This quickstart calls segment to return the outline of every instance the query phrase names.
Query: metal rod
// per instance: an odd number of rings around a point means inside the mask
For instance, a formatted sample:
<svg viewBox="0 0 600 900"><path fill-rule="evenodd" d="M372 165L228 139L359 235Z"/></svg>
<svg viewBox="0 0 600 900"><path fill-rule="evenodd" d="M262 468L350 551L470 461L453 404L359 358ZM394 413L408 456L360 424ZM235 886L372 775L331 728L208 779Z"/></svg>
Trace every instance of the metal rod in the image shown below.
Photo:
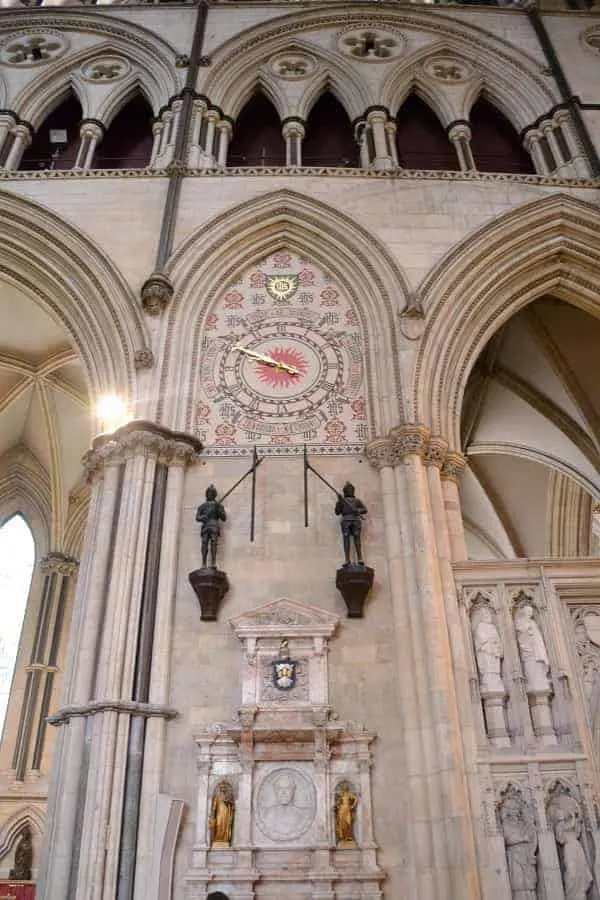
<svg viewBox="0 0 600 900"><path fill-rule="evenodd" d="M254 472L257 467L263 461L264 457L256 458L253 464L234 484L222 497L218 498L221 503L244 481L247 476Z"/></svg>
<svg viewBox="0 0 600 900"><path fill-rule="evenodd" d="M306 468L313 472L321 481L335 493L338 498L342 496L338 490L329 482L306 460L305 462Z"/></svg>
<svg viewBox="0 0 600 900"><path fill-rule="evenodd" d="M309 523L308 518L308 468L307 447L304 443L304 526L308 527Z"/></svg>
<svg viewBox="0 0 600 900"><path fill-rule="evenodd" d="M252 479L251 488L251 505L250 528L250 542L254 542L255 518L256 481L256 472L258 465L258 460L256 446L253 446L253 453Z"/></svg>

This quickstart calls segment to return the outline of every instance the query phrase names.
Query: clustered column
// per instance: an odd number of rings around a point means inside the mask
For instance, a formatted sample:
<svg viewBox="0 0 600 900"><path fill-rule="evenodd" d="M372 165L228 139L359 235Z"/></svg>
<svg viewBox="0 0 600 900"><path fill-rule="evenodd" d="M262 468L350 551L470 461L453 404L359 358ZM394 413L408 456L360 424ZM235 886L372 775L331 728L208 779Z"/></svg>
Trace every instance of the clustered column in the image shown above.
<svg viewBox="0 0 600 900"><path fill-rule="evenodd" d="M531 154L537 174L552 174L574 178L590 177L590 170L567 109L560 108L551 116L544 117L525 130L523 136L523 146Z"/></svg>
<svg viewBox="0 0 600 900"><path fill-rule="evenodd" d="M455 515L450 528L445 506L444 469L447 455L452 458L452 478L456 475L458 454L448 454L446 441L432 437L426 427L406 425L393 429L388 436L370 443L367 448L367 457L380 472L394 616L398 647L399 680L412 819L414 875L418 894L442 900L480 897L480 892L475 849L471 774L476 770L476 741L469 705L456 692L468 693L467 668L451 567L452 553L461 544Z"/></svg>
<svg viewBox="0 0 600 900"><path fill-rule="evenodd" d="M468 122L464 121L457 121L450 125L447 132L448 138L453 145L455 149L461 171L474 171L476 167L474 161L471 148L471 129Z"/></svg>
<svg viewBox="0 0 600 900"><path fill-rule="evenodd" d="M64 705L49 722L61 726L49 806L49 819L38 890L41 900L65 896L95 900L126 888L124 896L133 896L138 821L142 848L149 825L142 817L153 813L144 802L143 776L153 777L153 795L156 800L157 741L162 741L162 728L149 728L146 736L146 723L155 717L163 723L176 713L164 706L167 661L164 645L174 593L175 541L181 508L183 470L201 448L196 439L146 422L133 422L112 434L98 437L85 461L93 487L87 530L95 539L87 542L75 601L65 681ZM158 584L166 588L158 604ZM154 683L151 662L159 666Z"/></svg>
<svg viewBox="0 0 600 900"><path fill-rule="evenodd" d="M98 144L102 139L105 132L104 126L100 121L92 119L82 121L80 128L80 143L74 167L75 169L90 170Z"/></svg>

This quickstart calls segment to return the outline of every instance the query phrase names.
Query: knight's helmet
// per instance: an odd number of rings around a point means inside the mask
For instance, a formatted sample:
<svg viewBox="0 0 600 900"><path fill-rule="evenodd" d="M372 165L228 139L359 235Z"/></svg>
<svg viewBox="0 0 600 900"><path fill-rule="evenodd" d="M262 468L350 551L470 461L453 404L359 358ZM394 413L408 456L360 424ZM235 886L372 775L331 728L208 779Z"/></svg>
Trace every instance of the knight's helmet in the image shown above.
<svg viewBox="0 0 600 900"><path fill-rule="evenodd" d="M216 500L217 496L217 490L214 484L210 484L206 489L205 496L207 501L212 501Z"/></svg>
<svg viewBox="0 0 600 900"><path fill-rule="evenodd" d="M354 497L355 489L352 483L346 482L343 487L343 497Z"/></svg>

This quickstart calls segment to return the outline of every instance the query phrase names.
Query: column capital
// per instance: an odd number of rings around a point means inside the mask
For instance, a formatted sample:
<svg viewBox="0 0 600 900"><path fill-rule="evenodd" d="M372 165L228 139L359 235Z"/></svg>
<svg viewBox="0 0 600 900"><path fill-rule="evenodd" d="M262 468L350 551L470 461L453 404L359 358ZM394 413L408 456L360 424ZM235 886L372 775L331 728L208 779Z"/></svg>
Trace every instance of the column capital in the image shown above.
<svg viewBox="0 0 600 900"><path fill-rule="evenodd" d="M451 124L448 128L447 133L449 140L453 140L463 138L470 140L472 135L471 128L468 122L464 121L458 121Z"/></svg>
<svg viewBox="0 0 600 900"><path fill-rule="evenodd" d="M460 478L466 466L466 457L461 453L453 451L449 451L446 455L441 470L441 476L443 480L448 480L457 482Z"/></svg>
<svg viewBox="0 0 600 900"><path fill-rule="evenodd" d="M394 446L394 454L399 461L407 455L413 455L424 456L430 436L430 431L426 426L414 424L405 424L396 427L390 430L390 437Z"/></svg>
<svg viewBox="0 0 600 900"><path fill-rule="evenodd" d="M83 461L88 480L92 480L97 475L101 473L106 465L118 465L135 456L140 455L155 459L157 463L168 466L187 466L202 451L202 444L195 436L182 432L176 432L155 423L143 420L134 420L121 427L111 434L102 434L95 438L91 448L85 455Z"/></svg>
<svg viewBox="0 0 600 900"><path fill-rule="evenodd" d="M388 437L373 438L365 447L365 456L372 467L379 471L384 468L395 466L395 461L393 441Z"/></svg>
<svg viewBox="0 0 600 900"><path fill-rule="evenodd" d="M298 118L292 117L285 120L282 124L282 135L285 140L289 136L297 136L304 139L305 133L305 129L303 121Z"/></svg>
<svg viewBox="0 0 600 900"><path fill-rule="evenodd" d="M430 436L424 451L424 460L427 465L433 465L441 470L447 458L448 452L448 442L440 436Z"/></svg>
<svg viewBox="0 0 600 900"><path fill-rule="evenodd" d="M75 575L78 569L79 561L75 558L58 551L54 551L49 553L39 561L41 571L45 574L49 574L56 573L66 577Z"/></svg>
<svg viewBox="0 0 600 900"><path fill-rule="evenodd" d="M102 139L106 131L106 126L100 120L91 118L82 120L80 124L80 137L88 137L95 138L98 140Z"/></svg>

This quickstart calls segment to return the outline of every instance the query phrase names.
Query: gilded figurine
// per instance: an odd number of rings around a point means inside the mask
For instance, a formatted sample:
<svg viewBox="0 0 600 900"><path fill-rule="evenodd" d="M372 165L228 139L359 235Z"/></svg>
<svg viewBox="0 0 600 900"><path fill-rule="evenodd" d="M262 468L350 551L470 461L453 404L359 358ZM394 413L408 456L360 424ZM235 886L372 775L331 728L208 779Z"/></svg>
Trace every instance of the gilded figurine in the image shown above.
<svg viewBox="0 0 600 900"><path fill-rule="evenodd" d="M358 799L355 794L351 791L351 787L347 782L343 782L337 787L335 802L335 820L336 842L339 846L346 847L353 847L357 845L354 836L354 822Z"/></svg>
<svg viewBox="0 0 600 900"><path fill-rule="evenodd" d="M226 522L226 514L223 506L217 499L217 491L214 485L210 485L205 492L206 501L197 507L196 521L201 523L202 555L202 568L206 568L209 550L210 548L211 568L216 568L216 557L220 532L219 521Z"/></svg>
<svg viewBox="0 0 600 900"><path fill-rule="evenodd" d="M355 490L353 485L348 482L344 485L342 495L338 494L338 498L335 508L335 514L341 517L340 523L342 534L345 560L344 565L348 567L351 563L350 558L351 538L354 544L358 565L364 565L362 557L361 541L362 523L362 517L367 514L367 509L360 499L355 496Z"/></svg>
<svg viewBox="0 0 600 900"><path fill-rule="evenodd" d="M220 847L231 846L235 805L232 787L228 782L223 780L216 785L212 798L211 813L208 821L211 847Z"/></svg>

